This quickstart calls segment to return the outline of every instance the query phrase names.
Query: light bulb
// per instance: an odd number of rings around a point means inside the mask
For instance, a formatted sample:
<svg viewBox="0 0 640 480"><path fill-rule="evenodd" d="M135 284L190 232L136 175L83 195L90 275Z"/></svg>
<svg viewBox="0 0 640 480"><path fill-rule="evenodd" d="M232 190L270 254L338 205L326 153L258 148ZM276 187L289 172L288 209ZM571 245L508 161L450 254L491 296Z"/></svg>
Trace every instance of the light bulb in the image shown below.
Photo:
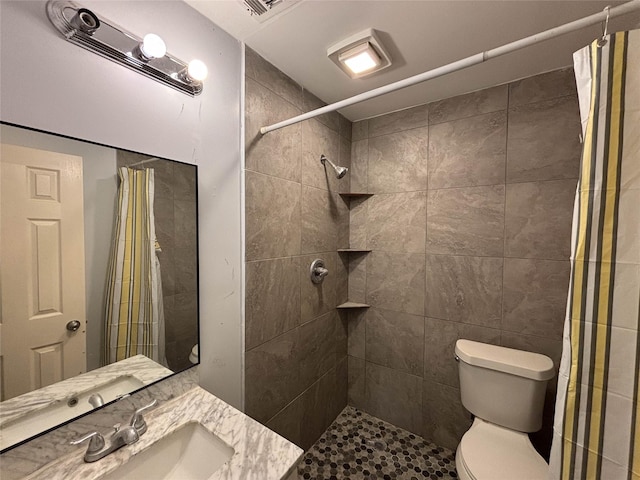
<svg viewBox="0 0 640 480"><path fill-rule="evenodd" d="M142 44L140 46L140 50L144 56L148 59L159 58L163 57L166 53L166 47L165 43L162 38L155 34L150 33L144 36Z"/></svg>
<svg viewBox="0 0 640 480"><path fill-rule="evenodd" d="M187 73L188 77L195 81L202 81L206 78L208 74L208 70L206 65L202 61L198 60L193 60L188 64Z"/></svg>

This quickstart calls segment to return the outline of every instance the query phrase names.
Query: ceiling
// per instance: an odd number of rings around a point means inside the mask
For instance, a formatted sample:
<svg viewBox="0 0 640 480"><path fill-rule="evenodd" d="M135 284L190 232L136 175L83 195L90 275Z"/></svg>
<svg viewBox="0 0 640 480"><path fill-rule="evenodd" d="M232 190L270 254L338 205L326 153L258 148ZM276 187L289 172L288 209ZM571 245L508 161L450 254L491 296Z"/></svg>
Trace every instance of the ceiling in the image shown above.
<svg viewBox="0 0 640 480"><path fill-rule="evenodd" d="M192 6L240 41L245 43L316 96L329 103L414 75L600 11L607 5L614 6L623 2L588 0L569 1L471 0L430 1L376 0L287 0L268 14L270 18L262 22L251 16L240 0L185 0ZM341 114L354 121L453 96L571 65L573 52L588 44L601 33L601 25L596 25L489 61L458 72L342 109ZM393 66L363 79L352 80L327 58L327 49L336 42L367 28L375 28L393 60ZM609 31L640 28L640 11L610 20Z"/></svg>

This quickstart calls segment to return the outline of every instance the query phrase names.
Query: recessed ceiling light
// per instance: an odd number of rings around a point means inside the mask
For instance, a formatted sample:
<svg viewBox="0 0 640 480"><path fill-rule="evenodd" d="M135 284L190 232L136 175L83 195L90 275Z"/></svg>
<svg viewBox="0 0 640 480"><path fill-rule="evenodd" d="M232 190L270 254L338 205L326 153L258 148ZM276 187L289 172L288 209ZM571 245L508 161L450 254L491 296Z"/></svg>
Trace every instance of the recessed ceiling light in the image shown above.
<svg viewBox="0 0 640 480"><path fill-rule="evenodd" d="M340 42L329 48L327 52L328 57L352 78L360 78L381 70L391 65L391 58L385 50L373 29L367 29Z"/></svg>

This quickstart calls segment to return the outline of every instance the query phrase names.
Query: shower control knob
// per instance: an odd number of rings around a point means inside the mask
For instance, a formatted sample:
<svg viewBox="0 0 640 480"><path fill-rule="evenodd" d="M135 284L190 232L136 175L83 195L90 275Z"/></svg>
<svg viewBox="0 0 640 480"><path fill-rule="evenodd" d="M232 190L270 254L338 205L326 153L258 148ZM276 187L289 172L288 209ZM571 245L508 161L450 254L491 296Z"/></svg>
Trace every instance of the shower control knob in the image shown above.
<svg viewBox="0 0 640 480"><path fill-rule="evenodd" d="M312 262L310 269L310 276L311 280L314 284L318 284L322 283L324 279L329 273L328 269L325 266L325 262L321 259L317 259Z"/></svg>
<svg viewBox="0 0 640 480"><path fill-rule="evenodd" d="M77 331L80 327L81 326L81 322L77 320L71 320L73 321L69 321L66 325L66 329L69 331L73 332Z"/></svg>

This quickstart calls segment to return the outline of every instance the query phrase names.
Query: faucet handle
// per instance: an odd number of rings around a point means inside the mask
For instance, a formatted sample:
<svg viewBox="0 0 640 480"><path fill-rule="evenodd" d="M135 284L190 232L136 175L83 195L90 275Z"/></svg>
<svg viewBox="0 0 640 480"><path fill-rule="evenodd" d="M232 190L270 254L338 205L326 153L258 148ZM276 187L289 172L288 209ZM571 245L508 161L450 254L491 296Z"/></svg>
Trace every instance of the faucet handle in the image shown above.
<svg viewBox="0 0 640 480"><path fill-rule="evenodd" d="M129 425L134 428L135 428L139 435L141 435L147 431L147 425L142 414L145 411L157 404L157 400L155 398L151 403L136 410L131 417L129 421Z"/></svg>
<svg viewBox="0 0 640 480"><path fill-rule="evenodd" d="M78 438L71 441L70 442L71 445L76 445L81 443L87 440L90 440L89 445L87 450L87 454L97 452L102 450L105 446L105 441L103 435L96 431L93 431L83 436Z"/></svg>

